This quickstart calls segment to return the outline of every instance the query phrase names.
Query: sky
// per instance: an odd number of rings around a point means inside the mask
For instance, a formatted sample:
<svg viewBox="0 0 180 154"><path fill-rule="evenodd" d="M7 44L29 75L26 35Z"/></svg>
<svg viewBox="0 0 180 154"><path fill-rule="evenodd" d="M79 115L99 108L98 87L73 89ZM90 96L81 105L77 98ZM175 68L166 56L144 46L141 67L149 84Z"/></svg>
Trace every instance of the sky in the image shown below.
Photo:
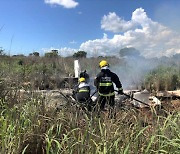
<svg viewBox="0 0 180 154"><path fill-rule="evenodd" d="M28 55L31 53L36 51L43 55L44 53L54 49L58 49L61 56L68 56L78 51L83 51L87 52L87 56L109 56L118 55L120 49L127 47L133 47L140 51L141 55L145 57L152 57L171 56L177 53L180 53L180 20L179 16L180 12L180 0L0 0L0 48L4 49L6 53L11 55L20 54Z"/></svg>

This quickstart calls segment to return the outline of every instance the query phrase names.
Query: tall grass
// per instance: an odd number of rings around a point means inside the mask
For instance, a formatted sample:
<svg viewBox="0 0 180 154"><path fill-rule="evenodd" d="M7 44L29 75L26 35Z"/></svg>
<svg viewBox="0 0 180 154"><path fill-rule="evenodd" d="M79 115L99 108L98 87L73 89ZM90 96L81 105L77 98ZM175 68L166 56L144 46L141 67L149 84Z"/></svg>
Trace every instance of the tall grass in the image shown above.
<svg viewBox="0 0 180 154"><path fill-rule="evenodd" d="M146 77L145 78L145 85L147 89L159 91L160 90L176 90L180 88L180 76L179 65L167 66L161 65L159 66L151 71L152 72L147 73Z"/></svg>
<svg viewBox="0 0 180 154"><path fill-rule="evenodd" d="M66 106L60 110L47 109L45 103L45 98L39 92L38 94L31 92L29 87L29 96L22 100L20 91L22 82L32 80L34 81L36 77L42 81L51 77L57 76L57 78L62 75L72 72L73 59L69 59L64 65L63 58L55 59L56 60L39 58L34 61L34 59L28 60L23 58L24 62L21 66L19 59L11 57L7 66L6 59L1 59L0 68L1 69L0 76L0 154L18 154L16 153L38 154L44 153L51 154L62 153L66 154L87 153L92 154L97 153L102 154L120 154L118 153L126 154L131 153L135 154L146 153L159 153L178 154L180 150L180 111L173 112L166 117L160 116L156 114L152 114L152 117L148 117L137 110L134 109L126 110L117 109L116 117L112 120L105 112L98 115L95 113L87 113L68 102ZM98 65L98 60L89 59L90 62ZM88 63L86 58L80 62L84 64ZM88 66L93 75L93 68L90 69L90 64ZM15 67L9 67L11 63ZM84 70L86 65L82 65ZM154 79L153 81L158 81Z"/></svg>
<svg viewBox="0 0 180 154"><path fill-rule="evenodd" d="M97 113L87 114L71 105L57 112L48 110L48 112L44 106L44 102L42 97L36 97L22 103L14 105L13 107L8 107L1 99L0 122L0 145L1 153L45 153L49 154L53 153L105 153L103 154L110 153L139 153L167 153L178 154L180 149L180 127L179 129L180 121L180 114L179 112L171 114L167 117L155 116L153 122L147 122L146 126L142 124L144 118L135 110L124 111L120 110L117 112L116 119L111 119L103 112L100 117L95 114Z"/></svg>

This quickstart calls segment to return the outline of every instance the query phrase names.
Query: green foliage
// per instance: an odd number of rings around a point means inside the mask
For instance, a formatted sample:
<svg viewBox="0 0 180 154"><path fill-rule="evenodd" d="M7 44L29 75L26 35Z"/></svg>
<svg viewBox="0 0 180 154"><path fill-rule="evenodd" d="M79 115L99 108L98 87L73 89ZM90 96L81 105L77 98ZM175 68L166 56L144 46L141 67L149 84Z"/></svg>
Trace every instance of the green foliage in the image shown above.
<svg viewBox="0 0 180 154"><path fill-rule="evenodd" d="M57 87L61 77L65 77L74 76L74 59L69 57L68 58L58 57L51 58L47 57L38 57L34 56L24 57L14 57L4 56L0 58L0 67L2 78L6 78L10 82L14 82L17 84L22 85L23 82L31 82L32 87L37 88L42 87L46 87L45 85L49 84L51 88L50 89ZM154 91L163 90L174 90L180 88L180 70L179 59L176 57L172 59L166 57L165 59L157 59L151 61L149 65L156 63L161 60L161 65L146 73L145 77L138 73L136 77L134 72L134 79L142 77L139 82L135 81L138 85L142 83L142 87L144 87L149 90L156 90ZM86 70L91 76L95 76L99 71L99 62L105 58L109 63L111 68L116 68L119 72L119 66L123 68L128 69L127 65L126 60L113 57L103 57L95 58L80 58L79 60L82 70ZM134 71L130 69L128 73ZM141 66L146 68L148 66ZM134 66L133 69L137 66Z"/></svg>
<svg viewBox="0 0 180 154"><path fill-rule="evenodd" d="M95 113L89 114L85 113L80 109L68 102L66 107L58 110L46 108L45 100L48 99L42 94L31 90L31 86L24 91L29 95L23 98L23 93L21 93L24 81L31 81L31 83L38 83L37 87L44 86L48 83L55 82L62 76L73 72L73 58L66 58L58 57L54 58L38 57L0 57L0 144L0 153L45 153L49 154L68 153L88 153L92 154L97 153L102 153L107 154L111 153L115 154L128 153L145 153L149 154L154 153L159 153L178 154L180 150L180 133L179 122L180 115L179 111L173 112L166 117L160 116L153 113L151 121L147 121L146 117L135 110L131 109L125 110L117 110L116 115L116 119L112 119L103 113L98 115ZM180 87L180 71L179 66L176 62L170 65L166 58L167 65L161 65L148 73L145 79L145 86L155 90L170 89L176 89ZM99 70L98 65L100 60L105 57L98 58L93 58L79 59L83 69L87 69L92 74ZM123 65L124 63L117 58L111 57L106 57L111 66L116 64ZM149 123L145 126L144 126L145 122Z"/></svg>
<svg viewBox="0 0 180 154"><path fill-rule="evenodd" d="M51 50L51 52L49 52L45 53L45 57L50 58L58 57L58 50Z"/></svg>
<svg viewBox="0 0 180 154"><path fill-rule="evenodd" d="M39 55L39 52L32 52L34 53L30 53L29 56L32 56L39 57L40 53Z"/></svg>
<svg viewBox="0 0 180 154"><path fill-rule="evenodd" d="M156 68L147 74L145 78L145 85L147 89L159 91L160 90L176 90L180 88L180 74L178 66L166 66L160 65L160 66Z"/></svg>
<svg viewBox="0 0 180 154"><path fill-rule="evenodd" d="M40 87L43 87L40 89L45 89L43 88L48 87L52 89L56 87L58 87L58 83L61 82L61 77L73 76L74 72L73 58L60 58L62 57L51 58L30 56L28 57L0 57L0 70L1 70L0 74L2 78L6 78L7 82L13 82L22 87L24 82L29 82L31 83L31 87L36 89Z"/></svg>
<svg viewBox="0 0 180 154"><path fill-rule="evenodd" d="M140 56L140 52L134 48L132 47L128 48L125 48L121 49L119 53L121 57L128 56Z"/></svg>
<svg viewBox="0 0 180 154"><path fill-rule="evenodd" d="M115 154L128 153L159 153L178 154L180 145L180 131L179 127L180 123L179 119L180 115L179 111L169 114L168 117L164 117L153 115L153 121L148 123L148 124L145 128L142 124L146 119L148 117L139 116L140 113L133 109L125 110L118 110L116 114L116 119L112 119L103 113L99 115L95 113L89 114L85 113L80 109L68 102L64 109L58 110L46 108L45 99L49 100L41 93L37 93L29 88L26 91L28 95L24 98L21 98L22 94L20 90L23 81L39 80L41 84L47 81L50 82L52 76L56 76L58 73L69 72L69 70L73 65L73 59L63 59L60 57L53 59L54 58L36 57L35 59L31 57L27 58L7 57L0 60L0 66L1 71L0 86L0 145L1 153L58 153L111 153ZM179 67L174 66L168 67L160 66L148 74L146 82L154 83L158 81L163 85L168 84L165 81L169 78L173 85L179 80ZM86 65L83 67L91 67L91 65L97 68L98 64L101 59L95 59L83 59L79 61ZM118 63L120 59L108 59L111 65ZM17 64L19 60L24 60L22 65Z"/></svg>
<svg viewBox="0 0 180 154"><path fill-rule="evenodd" d="M6 56L5 50L1 47L0 48L0 56Z"/></svg>
<svg viewBox="0 0 180 154"><path fill-rule="evenodd" d="M18 63L17 61L18 65L21 65L22 66L24 62L23 61L21 58L19 61L18 59Z"/></svg>
<svg viewBox="0 0 180 154"><path fill-rule="evenodd" d="M78 52L73 54L73 57L76 58L86 58L87 53L84 51L78 51Z"/></svg>
<svg viewBox="0 0 180 154"><path fill-rule="evenodd" d="M3 55L4 51L1 47L0 51L0 55Z"/></svg>
<svg viewBox="0 0 180 154"><path fill-rule="evenodd" d="M1 101L0 116L0 143L1 153L22 153L20 152L29 153L70 153L113 153L117 154L122 153L145 153L159 153L178 154L180 145L180 133L179 124L180 113L175 113L170 115L166 118L159 116L155 118L153 123L145 127L141 126L141 119L138 119L138 114L134 110L122 111L117 112L117 120L108 118L104 114L99 117L95 115L89 115L74 107L70 106L59 111L58 112L46 110L43 97L34 95L20 104L16 104L12 107L7 106L9 103Z"/></svg>

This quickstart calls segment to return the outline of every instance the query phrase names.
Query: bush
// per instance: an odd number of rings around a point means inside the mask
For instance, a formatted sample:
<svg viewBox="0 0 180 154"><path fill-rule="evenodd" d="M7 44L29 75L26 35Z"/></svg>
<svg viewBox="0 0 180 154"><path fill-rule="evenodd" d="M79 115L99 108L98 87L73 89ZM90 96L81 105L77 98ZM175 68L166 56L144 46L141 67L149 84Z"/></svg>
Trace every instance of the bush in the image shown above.
<svg viewBox="0 0 180 154"><path fill-rule="evenodd" d="M166 66L161 66L163 65L159 66L147 74L145 78L145 87L148 89L157 91L162 90L176 90L180 88L180 76L179 71L177 66L170 66L172 67Z"/></svg>
<svg viewBox="0 0 180 154"><path fill-rule="evenodd" d="M76 58L86 58L87 53L84 51L78 51L78 52L73 54L73 57Z"/></svg>

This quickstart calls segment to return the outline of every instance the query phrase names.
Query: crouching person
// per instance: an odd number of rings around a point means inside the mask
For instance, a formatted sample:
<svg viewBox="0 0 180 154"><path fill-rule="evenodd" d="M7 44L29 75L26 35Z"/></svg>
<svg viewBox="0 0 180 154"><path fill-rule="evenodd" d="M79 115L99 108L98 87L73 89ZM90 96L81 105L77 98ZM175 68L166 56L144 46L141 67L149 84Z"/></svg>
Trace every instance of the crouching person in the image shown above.
<svg viewBox="0 0 180 154"><path fill-rule="evenodd" d="M86 107L88 111L91 111L92 99L91 101L90 92L90 87L88 83L87 83L85 78L83 77L82 76L79 80L79 84L75 86L73 93L74 97L76 100L77 101L81 104L83 105L81 106L85 106L85 109Z"/></svg>

